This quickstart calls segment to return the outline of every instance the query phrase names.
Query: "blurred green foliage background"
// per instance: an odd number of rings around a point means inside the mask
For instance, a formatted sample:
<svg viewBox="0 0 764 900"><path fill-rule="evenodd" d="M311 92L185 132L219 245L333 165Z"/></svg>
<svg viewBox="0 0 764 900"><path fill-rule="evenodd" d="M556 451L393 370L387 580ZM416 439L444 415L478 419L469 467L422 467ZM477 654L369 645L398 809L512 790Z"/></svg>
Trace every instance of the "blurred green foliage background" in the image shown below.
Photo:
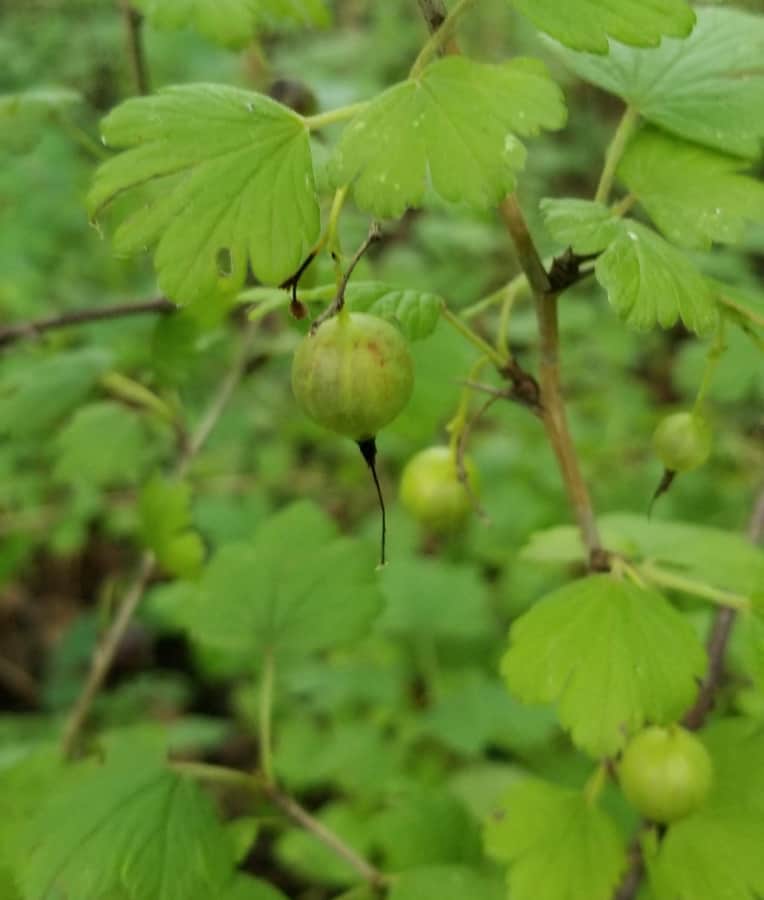
<svg viewBox="0 0 764 900"><path fill-rule="evenodd" d="M519 766L580 784L582 767L547 711L520 707L501 688L496 668L510 620L567 574L526 561L519 553L533 531L569 520L564 492L541 425L518 406L497 402L474 429L469 448L480 470L487 521L475 519L466 534L445 543L420 533L395 500L403 463L419 448L442 442L475 352L441 322L432 338L414 345L418 382L409 408L379 439L381 475L390 510L390 568L382 581L390 605L373 638L285 673L276 701L277 769L286 786L305 796L348 841L396 866L479 857L477 822ZM0 348L0 659L0 745L53 732L78 690L100 626L139 554L136 492L177 453L172 427L110 392L103 376L117 371L148 387L193 422L230 363L239 317L208 308L163 318L144 316L64 329ZM0 12L0 94L50 87L71 89L80 98L62 105L0 103L0 327L60 312L157 297L150 259L115 259L108 238L88 223L83 200L99 155L98 119L133 90L119 11L107 0L10 0ZM379 523L375 496L356 447L310 425L292 402L288 373L300 326L280 312L263 319L250 352L249 372L190 474L193 521L210 549L251 535L268 514L294 500L311 499L344 530L376 544ZM619 322L598 287L584 282L561 302L562 358L572 429L598 512L644 512L661 472L649 438L661 414L693 399L709 348L680 329L635 336ZM215 47L191 31L144 31L152 87L194 81L220 81L266 92L281 78L306 85L321 110L368 97L405 75L426 34L412 0L335 0L330 30L269 33L240 54ZM175 584L156 582L126 641L96 713L101 727L120 728L151 720L166 724L178 751L238 766L254 757L252 662L190 646L179 627L183 597ZM537 215L541 197L592 196L607 142L621 110L616 101L574 79L551 57L533 29L501 0L485 0L464 25L464 45L481 60L528 53L545 58L565 92L571 115L564 131L532 141L519 193L542 252L558 252ZM738 329L729 329L728 348L708 397L716 441L712 461L701 470L679 479L653 515L741 531L764 469L764 370L758 348ZM477 215L434 202L386 228L386 240L363 260L358 275L437 292L457 311L499 288L519 270L496 214ZM249 868L273 878L295 896L323 897L350 881L347 869L300 832L245 839ZM764 231L758 229L741 249L718 249L697 259L703 269L763 297ZM535 359L535 323L527 297L519 301L510 321L510 346L529 367ZM342 219L343 245L355 248L369 225L350 205ZM306 274L304 287L332 280L329 262L320 259ZM495 335L498 314L493 310L473 321L483 334ZM299 566L300 545L287 549ZM389 808L390 796L411 800Z"/></svg>

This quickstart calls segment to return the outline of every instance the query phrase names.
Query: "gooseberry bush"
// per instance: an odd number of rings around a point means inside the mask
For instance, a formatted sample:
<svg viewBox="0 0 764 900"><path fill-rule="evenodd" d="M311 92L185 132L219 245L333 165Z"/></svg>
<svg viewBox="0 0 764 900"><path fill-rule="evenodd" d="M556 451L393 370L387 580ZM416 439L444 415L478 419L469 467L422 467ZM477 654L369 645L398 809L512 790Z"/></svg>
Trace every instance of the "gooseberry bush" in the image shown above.
<svg viewBox="0 0 764 900"><path fill-rule="evenodd" d="M3 13L0 205L0 597L0 900L340 900L754 900L764 894L764 497L764 290L764 184L764 14L759 2L694 6L686 0L140 0L70 4L10 3Z"/></svg>

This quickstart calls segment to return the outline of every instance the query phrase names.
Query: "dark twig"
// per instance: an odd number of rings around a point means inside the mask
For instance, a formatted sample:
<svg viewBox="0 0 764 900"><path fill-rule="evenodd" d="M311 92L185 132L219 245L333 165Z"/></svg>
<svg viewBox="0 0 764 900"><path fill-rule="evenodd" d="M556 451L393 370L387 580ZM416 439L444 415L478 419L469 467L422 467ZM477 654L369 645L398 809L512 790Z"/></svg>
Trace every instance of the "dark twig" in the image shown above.
<svg viewBox="0 0 764 900"><path fill-rule="evenodd" d="M592 274L592 269L580 270L583 264L596 259L599 254L577 254L573 252L571 247L553 259L548 272L548 278L553 292L561 293Z"/></svg>
<svg viewBox="0 0 764 900"><path fill-rule="evenodd" d="M143 15L131 5L129 0L118 0L121 10L125 27L128 55L137 93L144 96L151 92L147 66L143 44L142 35Z"/></svg>
<svg viewBox="0 0 764 900"><path fill-rule="evenodd" d="M36 338L48 331L88 323L145 314L165 314L175 312L179 308L171 301L163 297L152 300L79 310L41 319L0 328L0 348L10 345L25 339Z"/></svg>
<svg viewBox="0 0 764 900"><path fill-rule="evenodd" d="M447 17L447 11L442 0L417 0L420 10L430 32L433 33L439 29Z"/></svg>
<svg viewBox="0 0 764 900"><path fill-rule="evenodd" d="M639 889L644 873L644 861L639 832L632 840L629 846L628 853L629 864L625 873L613 896L613 900L634 900Z"/></svg>
<svg viewBox="0 0 764 900"><path fill-rule="evenodd" d="M368 235L357 250L350 262L344 274L335 298L326 310L315 319L311 327L311 333L315 333L322 323L336 314L344 307L345 295L349 281L358 263L372 244L381 239L382 235L381 229L378 223L374 221L370 225Z"/></svg>
<svg viewBox="0 0 764 900"><path fill-rule="evenodd" d="M707 674L700 688L695 704L685 716L684 723L689 729L696 730L702 727L714 704L715 697L724 675L724 662L727 648L737 612L729 607L723 607L717 611L710 633L707 646L709 661ZM764 490L755 504L748 527L748 537L753 544L759 543L764 535Z"/></svg>

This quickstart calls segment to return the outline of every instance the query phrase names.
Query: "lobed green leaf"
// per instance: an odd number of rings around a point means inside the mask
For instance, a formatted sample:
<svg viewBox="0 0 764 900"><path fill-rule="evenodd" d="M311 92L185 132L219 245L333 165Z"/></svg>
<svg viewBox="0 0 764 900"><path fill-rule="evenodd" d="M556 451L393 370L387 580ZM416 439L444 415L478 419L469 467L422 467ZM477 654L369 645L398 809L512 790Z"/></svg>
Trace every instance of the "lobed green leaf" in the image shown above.
<svg viewBox="0 0 764 900"><path fill-rule="evenodd" d="M542 63L535 60L519 59L499 65L485 64L454 56L431 63L418 77L399 83L377 97L347 126L330 162L330 178L335 187L351 184L359 207L381 217L399 217L407 207L420 205L428 182L442 199L482 209L493 206L515 187L516 173L524 166L525 150L516 135L533 136L543 129L559 129L565 122L565 105L559 88L551 81Z"/></svg>
<svg viewBox="0 0 764 900"><path fill-rule="evenodd" d="M588 801L582 793L535 779L525 779L510 786L499 809L487 820L484 832L487 854L510 864L508 876L510 894L513 900L567 900L572 897L590 900L610 900L626 863L626 848L615 822L603 811Z"/></svg>
<svg viewBox="0 0 764 900"><path fill-rule="evenodd" d="M681 320L688 329L702 335L712 333L718 325L719 312L713 287L682 253L649 228L629 218L621 222L618 235L597 260L595 267L596 278L607 292L609 302L628 325L639 331L649 330L657 325L667 329Z"/></svg>
<svg viewBox="0 0 764 900"><path fill-rule="evenodd" d="M542 200L540 204L546 227L550 234L563 245L571 247L576 253L583 254L597 253L607 248L618 236L621 226L618 218L603 204L575 198L552 199L548 198Z"/></svg>
<svg viewBox="0 0 764 900"><path fill-rule="evenodd" d="M57 892L82 900L103 900L106 896L130 900L206 900L219 894L232 875L231 847L208 799L194 784L165 769L153 755L135 747L124 747L103 765L87 763L68 771L32 820L26 836L26 852L19 875L25 900L56 896Z"/></svg>
<svg viewBox="0 0 764 900"><path fill-rule="evenodd" d="M557 0L512 0L517 9L531 20L537 27L572 49L604 54L608 53L608 36L625 44L643 47L657 46L663 36L685 37L690 33L695 22L695 15L686 0L653 0L648 4L641 0L567 0L563 4Z"/></svg>
<svg viewBox="0 0 764 900"><path fill-rule="evenodd" d="M618 168L618 177L639 200L663 234L674 243L691 249L709 249L712 242L739 243L748 222L764 222L764 184L754 178L739 173L747 162L686 141L655 129L646 129L631 141Z"/></svg>
<svg viewBox="0 0 764 900"><path fill-rule="evenodd" d="M691 35L684 40L667 39L656 49L636 49L612 42L608 56L595 56L575 53L563 47L558 48L563 59L579 76L620 97L649 121L678 136L730 154L753 159L758 156L764 133L764 73L760 67L764 54L764 18L735 9L703 7L697 10L697 24Z"/></svg>
<svg viewBox="0 0 764 900"><path fill-rule="evenodd" d="M645 722L664 723L674 721L694 700L698 680L705 670L705 653L690 623L658 593L608 575L592 575L574 582L547 595L512 625L509 646L500 666L510 690L525 702L557 702L560 720L578 746L596 758L614 755Z"/></svg>
<svg viewBox="0 0 764 900"><path fill-rule="evenodd" d="M353 641L365 633L382 606L376 581L374 552L359 540L337 537L334 524L311 503L296 503L270 518L259 527L251 541L228 544L216 553L204 571L188 620L191 632L201 643L247 651L255 656L270 650L281 656L303 654Z"/></svg>
<svg viewBox="0 0 764 900"><path fill-rule="evenodd" d="M132 254L156 244L155 261L161 287L172 298L182 303L209 298L220 292L234 293L242 287L248 268L264 283L280 284L296 271L318 236L320 221L307 128L294 112L265 96L235 88L206 84L170 87L153 96L129 100L112 111L101 124L105 142L126 151L99 167L87 202L93 217L120 194L148 184L153 189L144 205L119 226L114 239L117 252Z"/></svg>

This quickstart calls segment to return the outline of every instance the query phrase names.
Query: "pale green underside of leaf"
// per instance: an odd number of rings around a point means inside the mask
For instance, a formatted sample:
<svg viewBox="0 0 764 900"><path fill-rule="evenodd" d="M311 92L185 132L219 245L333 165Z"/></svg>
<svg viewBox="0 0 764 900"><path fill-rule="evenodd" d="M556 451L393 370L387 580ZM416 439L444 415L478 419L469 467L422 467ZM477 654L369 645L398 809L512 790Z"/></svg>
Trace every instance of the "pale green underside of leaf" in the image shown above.
<svg viewBox="0 0 764 900"><path fill-rule="evenodd" d="M260 281L278 285L295 272L317 239L320 223L308 134L301 120L289 109L262 95L230 87L200 84L168 88L156 95L129 100L112 111L101 124L104 138L109 145L126 150L98 168L88 200L91 215L97 216L104 206L122 193L149 183L153 189L145 205L123 222L115 234L116 251L131 255L156 244L155 263L163 290L178 302L191 302L223 291L232 293L241 289L249 264Z"/></svg>
<svg viewBox="0 0 764 900"><path fill-rule="evenodd" d="M140 753L129 753L126 748L119 758L104 765L87 764L67 774L29 826L26 852L21 863L20 879L25 900L44 900L66 896L80 900L148 900L207 900L217 896L231 876L232 864L227 836L217 820L209 801L196 785L169 772Z"/></svg>
<svg viewBox="0 0 764 900"><path fill-rule="evenodd" d="M525 702L556 702L561 723L568 729L575 744L596 758L611 756L621 748L627 738L647 722L664 723L674 721L694 699L697 683L705 669L705 653L690 623L659 594L607 575L593 575L571 583L548 595L514 623L510 633L510 647L502 661L502 671L510 690Z"/></svg>
<svg viewBox="0 0 764 900"><path fill-rule="evenodd" d="M189 626L193 636L202 643L252 652L254 659L268 649L282 655L302 654L353 641L364 634L380 611L382 602L376 582L374 550L357 540L337 537L334 525L320 510L308 503L297 503L269 519L259 527L252 541L227 545L216 554L204 571L199 590L189 614Z"/></svg>
<svg viewBox="0 0 764 900"><path fill-rule="evenodd" d="M577 253L582 254L597 253L603 250L618 237L621 227L619 221L604 204L573 198L554 199L548 198L542 200L540 204L546 228L552 236L564 246L569 246Z"/></svg>
<svg viewBox="0 0 764 900"><path fill-rule="evenodd" d="M556 239L580 253L602 253L595 265L595 276L607 293L609 302L624 321L635 330L646 331L658 325L664 328L672 327L680 318L688 329L700 334L709 334L716 327L719 315L715 291L711 283L700 274L682 252L670 244L654 231L632 219L618 219L602 204L576 199L542 200L542 208L547 228Z"/></svg>
<svg viewBox="0 0 764 900"><path fill-rule="evenodd" d="M515 186L516 174L524 166L525 150L516 135L532 136L543 129L557 129L564 124L566 112L561 91L550 79L542 63L523 58L499 65L481 64L463 57L452 56L429 65L418 78L400 83L378 96L346 127L329 165L329 175L334 187L352 183L355 200L361 208L381 217L398 217L408 207L420 206L428 181L443 200L485 209L499 202Z"/></svg>
<svg viewBox="0 0 764 900"><path fill-rule="evenodd" d="M595 266L596 278L608 294L608 300L622 319L635 330L646 331L658 325L669 329L680 319L688 329L702 335L712 333L718 324L719 312L713 287L682 253L649 228L629 218L621 222L620 233L598 259Z"/></svg>
<svg viewBox="0 0 764 900"><path fill-rule="evenodd" d="M605 54L608 50L608 36L625 44L643 47L655 47L664 36L685 37L690 33L695 22L693 11L684 0L573 0L511 0L518 10L528 17L537 27L563 44L576 50Z"/></svg>
<svg viewBox="0 0 764 900"><path fill-rule="evenodd" d="M175 29L192 25L203 36L216 43L235 49L246 47L252 40L258 28L263 27L273 28L285 25L327 25L329 20L327 9L321 0L136 0L134 6L142 11L152 25L161 29Z"/></svg>
<svg viewBox="0 0 764 900"><path fill-rule="evenodd" d="M665 39L659 48L639 50L613 42L608 56L597 56L575 53L563 47L557 47L565 62L581 77L621 97L650 121L679 136L724 152L756 159L764 133L764 18L737 10L707 7L697 10L698 22L692 34L684 40Z"/></svg>
<svg viewBox="0 0 764 900"><path fill-rule="evenodd" d="M345 296L346 307L351 311L367 313L381 317L398 325L408 340L413 341L427 338L436 327L445 300L438 295L413 288L405 288L380 282L363 282L355 281L348 285ZM246 291L239 296L241 302L260 302L264 309L270 309L271 305L286 306L290 298L283 290L257 287ZM336 296L337 287L334 283L298 291L298 298L305 303L328 303ZM251 314L252 318L260 318L260 311L257 307Z"/></svg>
<svg viewBox="0 0 764 900"><path fill-rule="evenodd" d="M721 589L736 592L751 598L756 587L764 583L764 551L755 547L742 535L689 523L648 520L645 516L626 513L615 513L597 519L606 546L636 561L651 561ZM559 526L548 530L535 533L522 552L523 557L531 560L569 564L586 559L577 529L571 526Z"/></svg>
<svg viewBox="0 0 764 900"><path fill-rule="evenodd" d="M639 200L657 226L669 240L681 246L696 249L709 249L712 242L737 243L741 240L747 222L764 222L764 184L754 178L738 173L746 164L740 160L683 140L655 129L646 129L630 142L618 170L618 177Z"/></svg>
<svg viewBox="0 0 764 900"><path fill-rule="evenodd" d="M486 853L509 864L509 887L512 900L569 900L574 897L589 900L610 900L626 861L624 842L615 824L605 812L587 802L583 794L535 779L526 779L511 786L504 797L500 810L487 820L485 828Z"/></svg>

